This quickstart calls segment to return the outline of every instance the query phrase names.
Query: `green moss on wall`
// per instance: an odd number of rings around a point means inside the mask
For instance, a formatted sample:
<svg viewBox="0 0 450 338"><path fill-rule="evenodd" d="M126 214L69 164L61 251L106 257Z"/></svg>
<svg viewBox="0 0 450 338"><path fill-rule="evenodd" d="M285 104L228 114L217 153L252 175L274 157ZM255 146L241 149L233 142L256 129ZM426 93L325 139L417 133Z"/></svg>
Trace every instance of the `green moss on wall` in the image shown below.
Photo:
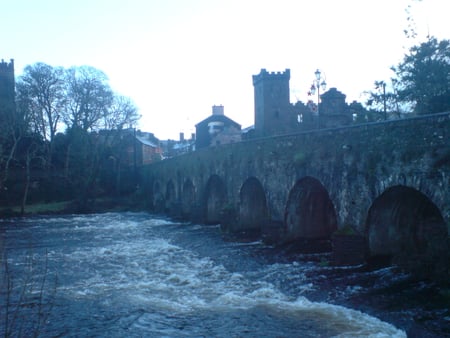
<svg viewBox="0 0 450 338"><path fill-rule="evenodd" d="M303 152L302 151L298 151L298 152L294 154L293 159L294 164L297 166L302 166L306 164L308 156Z"/></svg>

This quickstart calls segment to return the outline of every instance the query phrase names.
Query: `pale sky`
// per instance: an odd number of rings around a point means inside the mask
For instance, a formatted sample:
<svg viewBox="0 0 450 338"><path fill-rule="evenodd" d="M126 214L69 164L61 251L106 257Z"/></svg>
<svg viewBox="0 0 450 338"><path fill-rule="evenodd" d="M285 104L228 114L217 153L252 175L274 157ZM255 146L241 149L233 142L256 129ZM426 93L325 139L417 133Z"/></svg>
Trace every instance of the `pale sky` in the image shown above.
<svg viewBox="0 0 450 338"><path fill-rule="evenodd" d="M318 68L325 74L328 88L335 87L347 96L347 103L357 100L363 101L362 92L373 89L374 80L389 80L392 75L390 67L398 63L413 42L405 38L403 31L407 26L405 9L410 3L419 35L417 43L424 40L428 32L440 39L450 39L450 27L448 20L450 0L326 0L50 0L0 0L0 59L15 59L16 76L20 76L25 66L40 62L63 67L90 65L105 72L113 89L118 93L129 97L134 101L142 117L138 127L144 131L152 132L160 139L178 139L180 132L195 132L195 124L210 116L213 105L224 105L225 115L246 127L252 125L254 120L254 97L252 79L263 68L272 73L291 69L291 102L308 101L307 92L314 78L314 71Z"/></svg>

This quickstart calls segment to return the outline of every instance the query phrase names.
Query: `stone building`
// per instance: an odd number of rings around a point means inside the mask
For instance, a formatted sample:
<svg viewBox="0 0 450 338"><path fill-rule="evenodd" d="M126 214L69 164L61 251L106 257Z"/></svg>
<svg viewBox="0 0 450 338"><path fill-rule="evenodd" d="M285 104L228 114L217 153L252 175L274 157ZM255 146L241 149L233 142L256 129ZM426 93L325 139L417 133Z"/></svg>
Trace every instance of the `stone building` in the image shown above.
<svg viewBox="0 0 450 338"><path fill-rule="evenodd" d="M191 152L195 150L195 133L191 133L190 138L186 138L184 132L180 132L179 136L179 140L173 140L171 139L159 141L163 151L163 159L169 158L185 154Z"/></svg>
<svg viewBox="0 0 450 338"><path fill-rule="evenodd" d="M145 165L154 162L162 160L163 156L163 151L159 140L151 133L139 131L134 128L127 128L129 129L117 130L99 130L98 136L103 144L109 149L109 158L115 167L119 162L121 166L129 167ZM97 133L93 132L92 135L96 135Z"/></svg>
<svg viewBox="0 0 450 338"><path fill-rule="evenodd" d="M320 128L327 128L347 125L352 122L352 113L345 101L345 95L333 88L320 95L321 100L318 111L316 105L312 100L305 104L299 101L294 104L290 103L290 70L287 69L283 72L268 72L262 68L260 74L253 76L255 111L255 123L253 132L255 137L261 137L286 134Z"/></svg>
<svg viewBox="0 0 450 338"><path fill-rule="evenodd" d="M163 152L158 139L151 133L137 131L132 143L130 142L127 146L126 150L128 155L128 159L131 160L134 152L136 152L136 159L137 165L145 165L154 162L162 160L163 156L162 154Z"/></svg>
<svg viewBox="0 0 450 338"><path fill-rule="evenodd" d="M321 95L320 114L320 128L329 128L348 125L352 123L352 111L345 101L346 96L335 88L331 88L327 91Z"/></svg>
<svg viewBox="0 0 450 338"><path fill-rule="evenodd" d="M6 62L2 59L0 63L0 122L2 125L10 123L10 120L14 114L15 110L15 85L14 64L14 60L11 59L9 63Z"/></svg>
<svg viewBox="0 0 450 338"><path fill-rule="evenodd" d="M196 125L196 150L206 147L242 141L241 140L241 125L224 115L224 108L222 105L216 106L215 104L212 108L212 115L197 124Z"/></svg>
<svg viewBox="0 0 450 338"><path fill-rule="evenodd" d="M288 68L283 72L267 72L266 69L261 69L260 74L253 76L255 112L255 121L254 132L256 137L260 137L286 133L292 130L292 126L297 124L297 118L293 111L290 101L289 87L290 75L290 71Z"/></svg>

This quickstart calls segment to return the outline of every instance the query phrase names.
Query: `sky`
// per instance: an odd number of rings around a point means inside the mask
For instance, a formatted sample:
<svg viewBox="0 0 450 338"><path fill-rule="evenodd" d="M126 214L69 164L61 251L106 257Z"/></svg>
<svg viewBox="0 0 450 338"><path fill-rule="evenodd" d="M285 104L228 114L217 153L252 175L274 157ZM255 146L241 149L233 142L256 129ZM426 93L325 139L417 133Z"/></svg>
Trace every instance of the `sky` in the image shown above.
<svg viewBox="0 0 450 338"><path fill-rule="evenodd" d="M41 62L54 66L66 67L88 65L104 71L114 92L132 99L142 116L137 128L152 133L160 139L178 139L181 131L188 136L195 131L195 125L212 114L212 105L224 105L224 114L246 128L254 123L254 96L252 76L260 73L262 67L270 72L280 72L290 68L290 102L308 101L307 92L314 79L315 69L321 69L329 88L334 87L347 95L346 102L364 101L364 92L374 89L374 81L379 80L389 81L393 74L390 67L400 62L410 46L425 40L427 33L441 39L450 39L448 19L450 3L446 0L244 0L0 0L0 59L14 59L16 77L20 76L26 66ZM416 40L407 39L402 31L408 27L406 9L409 3L418 35Z"/></svg>

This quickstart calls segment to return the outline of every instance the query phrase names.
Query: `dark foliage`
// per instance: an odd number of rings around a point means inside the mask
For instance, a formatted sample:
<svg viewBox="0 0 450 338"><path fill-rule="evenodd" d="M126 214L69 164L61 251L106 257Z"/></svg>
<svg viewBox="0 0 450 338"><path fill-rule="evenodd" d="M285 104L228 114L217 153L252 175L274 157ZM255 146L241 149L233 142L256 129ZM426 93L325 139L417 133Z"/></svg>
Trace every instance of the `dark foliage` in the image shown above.
<svg viewBox="0 0 450 338"><path fill-rule="evenodd" d="M405 56L403 61L391 69L395 72L396 77L393 81L397 94L397 100L402 103L409 103L413 105L414 112L418 114L430 114L450 111L450 40L445 40L439 41L433 37L429 37L427 41L409 49L409 54Z"/></svg>

